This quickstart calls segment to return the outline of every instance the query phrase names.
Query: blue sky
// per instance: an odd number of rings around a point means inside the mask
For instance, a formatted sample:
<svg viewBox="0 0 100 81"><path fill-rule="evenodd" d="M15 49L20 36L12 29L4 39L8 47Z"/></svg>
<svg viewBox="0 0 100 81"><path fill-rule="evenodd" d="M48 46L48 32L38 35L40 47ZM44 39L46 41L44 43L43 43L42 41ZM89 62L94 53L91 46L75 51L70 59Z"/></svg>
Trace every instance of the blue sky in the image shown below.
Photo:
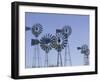
<svg viewBox="0 0 100 81"><path fill-rule="evenodd" d="M41 36L45 35L46 33L50 33L54 35L56 31L56 29L60 29L65 25L70 25L72 29L72 33L69 38L70 50L72 62L72 65L75 66L83 65L84 61L83 56L77 49L78 46L82 46L83 44L87 44L89 47L89 16L87 15L80 15L76 14L78 15L70 14L58 14L42 13L37 13L29 12L25 12L25 26L31 27L31 29L33 25L37 23L38 23L42 24L43 28L43 31L39 37L40 40ZM26 33L25 38L26 44L25 42L26 48L25 47L26 51L26 67L28 68L32 67L32 61L34 61L33 58L34 50L34 46L31 46L31 39L35 38L32 34L32 33L33 32L29 31L24 32ZM53 49L52 49L49 54L49 63L50 65L55 64L56 64L57 55L57 51ZM41 65L45 64L44 63L44 58L45 52L40 48ZM64 58L64 49L61 53L63 58Z"/></svg>

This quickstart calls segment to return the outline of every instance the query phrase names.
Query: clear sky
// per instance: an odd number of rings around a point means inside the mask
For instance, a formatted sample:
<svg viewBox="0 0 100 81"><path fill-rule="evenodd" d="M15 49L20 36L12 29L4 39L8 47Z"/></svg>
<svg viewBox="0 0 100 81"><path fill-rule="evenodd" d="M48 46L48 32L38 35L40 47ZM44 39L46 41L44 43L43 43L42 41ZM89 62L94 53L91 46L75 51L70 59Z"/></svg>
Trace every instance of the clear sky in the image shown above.
<svg viewBox="0 0 100 81"><path fill-rule="evenodd" d="M34 24L39 23L43 26L43 32L40 34L39 39L44 35L47 33L50 33L54 35L56 31L56 29L60 29L64 26L66 25L70 25L72 29L72 33L69 38L70 50L72 62L72 65L75 66L83 65L84 62L83 57L83 56L77 48L78 46L82 46L83 44L87 44L89 47L89 16L87 15L83 15L65 14L67 15L61 14L57 14L41 13L25 12L25 26L27 26L31 28ZM35 38L32 34L32 33L33 32L29 31L24 32L26 33L25 37L26 43L25 42L26 46L26 58L25 56L26 60L26 67L28 68L32 67L33 56L34 52L34 46L31 46L31 39ZM53 49L49 52L49 63L50 65L55 64L56 64L57 55L57 51ZM45 52L40 48L41 65L44 65L44 58ZM64 52L65 54L64 49L61 53L64 60Z"/></svg>

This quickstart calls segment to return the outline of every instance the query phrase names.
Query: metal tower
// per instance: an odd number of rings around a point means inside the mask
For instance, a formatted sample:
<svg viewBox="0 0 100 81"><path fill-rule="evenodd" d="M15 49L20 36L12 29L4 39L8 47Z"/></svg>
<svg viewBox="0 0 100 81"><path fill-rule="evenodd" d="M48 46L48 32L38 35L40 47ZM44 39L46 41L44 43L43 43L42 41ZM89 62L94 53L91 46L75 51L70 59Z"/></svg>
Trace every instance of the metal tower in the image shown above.
<svg viewBox="0 0 100 81"><path fill-rule="evenodd" d="M48 54L52 48L51 44L51 40L52 42L54 40L54 36L51 34L47 34L43 36L42 38L41 36L40 43L41 50L42 48L45 52L45 60L44 67L48 67L49 66L48 61Z"/></svg>
<svg viewBox="0 0 100 81"><path fill-rule="evenodd" d="M38 36L41 34L43 29L42 30L42 25L38 23L37 23L33 25L32 28L32 33L35 37L36 38L31 40L31 45L34 46L34 51L33 58L33 62L32 67L40 67L41 66L40 63L41 65L40 61L40 57L39 44Z"/></svg>
<svg viewBox="0 0 100 81"><path fill-rule="evenodd" d="M62 30L62 34L64 35L64 39L68 40L67 41L65 48L65 52L64 61L64 66L72 66L72 64L70 52L69 42L68 37L71 35L72 31L71 27L69 26L64 26Z"/></svg>
<svg viewBox="0 0 100 81"><path fill-rule="evenodd" d="M80 47L77 47L78 50L81 50L81 54L84 54L84 65L89 65L89 49L87 45L85 44Z"/></svg>

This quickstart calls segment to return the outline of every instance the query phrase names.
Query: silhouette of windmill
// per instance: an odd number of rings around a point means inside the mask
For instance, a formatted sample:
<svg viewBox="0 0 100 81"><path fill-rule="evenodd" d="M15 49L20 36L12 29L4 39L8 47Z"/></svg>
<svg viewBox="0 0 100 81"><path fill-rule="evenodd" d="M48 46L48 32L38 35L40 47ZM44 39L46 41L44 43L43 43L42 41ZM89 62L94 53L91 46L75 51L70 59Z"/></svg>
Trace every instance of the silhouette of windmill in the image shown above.
<svg viewBox="0 0 100 81"><path fill-rule="evenodd" d="M81 50L81 54L84 54L84 65L89 65L89 49L87 45L85 44L80 47L77 47L78 50Z"/></svg>
<svg viewBox="0 0 100 81"><path fill-rule="evenodd" d="M67 41L68 40L64 39L63 33L62 35L62 30L60 29L56 29L56 33L54 41L52 41L52 47L56 49L55 50L58 52L57 57L57 66L63 66L62 57L61 52L63 48L64 50L65 45L66 47Z"/></svg>
<svg viewBox="0 0 100 81"><path fill-rule="evenodd" d="M48 54L52 48L51 43L54 39L54 36L51 34L46 34L42 37L41 37L40 41L40 45L41 49L45 51L45 61L44 66L47 67L49 66L48 59Z"/></svg>
<svg viewBox="0 0 100 81"><path fill-rule="evenodd" d="M40 53L39 46L39 42L38 38L40 34L41 34L43 29L41 24L37 23L33 25L32 28L32 33L35 37L35 39L36 40L32 39L31 43L34 47L34 56L33 61L35 61L33 65L33 68L35 66L36 67L40 67ZM37 41L35 42L33 41Z"/></svg>
<svg viewBox="0 0 100 81"><path fill-rule="evenodd" d="M39 48L39 43L40 43L38 39L39 35L41 34L43 29L41 24L39 23L37 23L33 25L31 29L30 27L25 27L26 32L27 31L31 30L33 35L34 35L35 39L31 39L31 45L34 46L34 51L33 58L33 62L32 67L40 67L40 55L39 51L40 53Z"/></svg>
<svg viewBox="0 0 100 81"><path fill-rule="evenodd" d="M66 66L70 65L71 67L72 64L70 51L69 40L68 39L72 32L72 31L71 27L67 25L68 26L64 26L62 29L62 34L64 35L64 39L68 40L67 41L65 48L65 52L64 61L64 66Z"/></svg>

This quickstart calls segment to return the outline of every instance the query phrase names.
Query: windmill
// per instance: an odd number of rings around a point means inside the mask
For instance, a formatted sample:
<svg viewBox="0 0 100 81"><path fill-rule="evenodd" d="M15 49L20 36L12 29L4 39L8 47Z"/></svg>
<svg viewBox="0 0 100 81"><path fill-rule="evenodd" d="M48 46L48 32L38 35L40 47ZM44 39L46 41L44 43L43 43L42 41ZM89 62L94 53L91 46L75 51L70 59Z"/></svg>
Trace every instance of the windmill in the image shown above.
<svg viewBox="0 0 100 81"><path fill-rule="evenodd" d="M39 23L37 23L33 25L32 28L26 26L25 29L27 31L31 30L33 35L34 35L35 39L31 39L31 45L34 46L34 50L33 61L32 67L40 67L40 58L39 47L39 43L40 43L38 39L39 35L41 34L43 29L41 24Z"/></svg>
<svg viewBox="0 0 100 81"><path fill-rule="evenodd" d="M78 50L81 50L81 54L84 54L84 65L89 65L89 49L87 45L85 44L80 47L77 47Z"/></svg>
<svg viewBox="0 0 100 81"><path fill-rule="evenodd" d="M64 26L62 29L62 34L64 35L64 39L68 40L67 41L66 45L65 46L65 51L64 62L64 66L66 66L70 65L71 67L72 64L70 52L69 41L68 39L72 32L72 30L70 26Z"/></svg>
<svg viewBox="0 0 100 81"><path fill-rule="evenodd" d="M67 41L62 34L62 30L60 29L56 29L56 34L54 38L54 41L52 41L52 47L55 48L56 51L58 52L57 57L57 66L63 66L62 57L61 52L63 48L64 50L65 45L66 47Z"/></svg>
<svg viewBox="0 0 100 81"><path fill-rule="evenodd" d="M44 66L46 67L50 66L48 64L48 54L52 48L51 43L53 40L54 42L54 36L51 34L46 34L42 37L41 37L40 41L40 45L41 49L45 51L45 61Z"/></svg>

